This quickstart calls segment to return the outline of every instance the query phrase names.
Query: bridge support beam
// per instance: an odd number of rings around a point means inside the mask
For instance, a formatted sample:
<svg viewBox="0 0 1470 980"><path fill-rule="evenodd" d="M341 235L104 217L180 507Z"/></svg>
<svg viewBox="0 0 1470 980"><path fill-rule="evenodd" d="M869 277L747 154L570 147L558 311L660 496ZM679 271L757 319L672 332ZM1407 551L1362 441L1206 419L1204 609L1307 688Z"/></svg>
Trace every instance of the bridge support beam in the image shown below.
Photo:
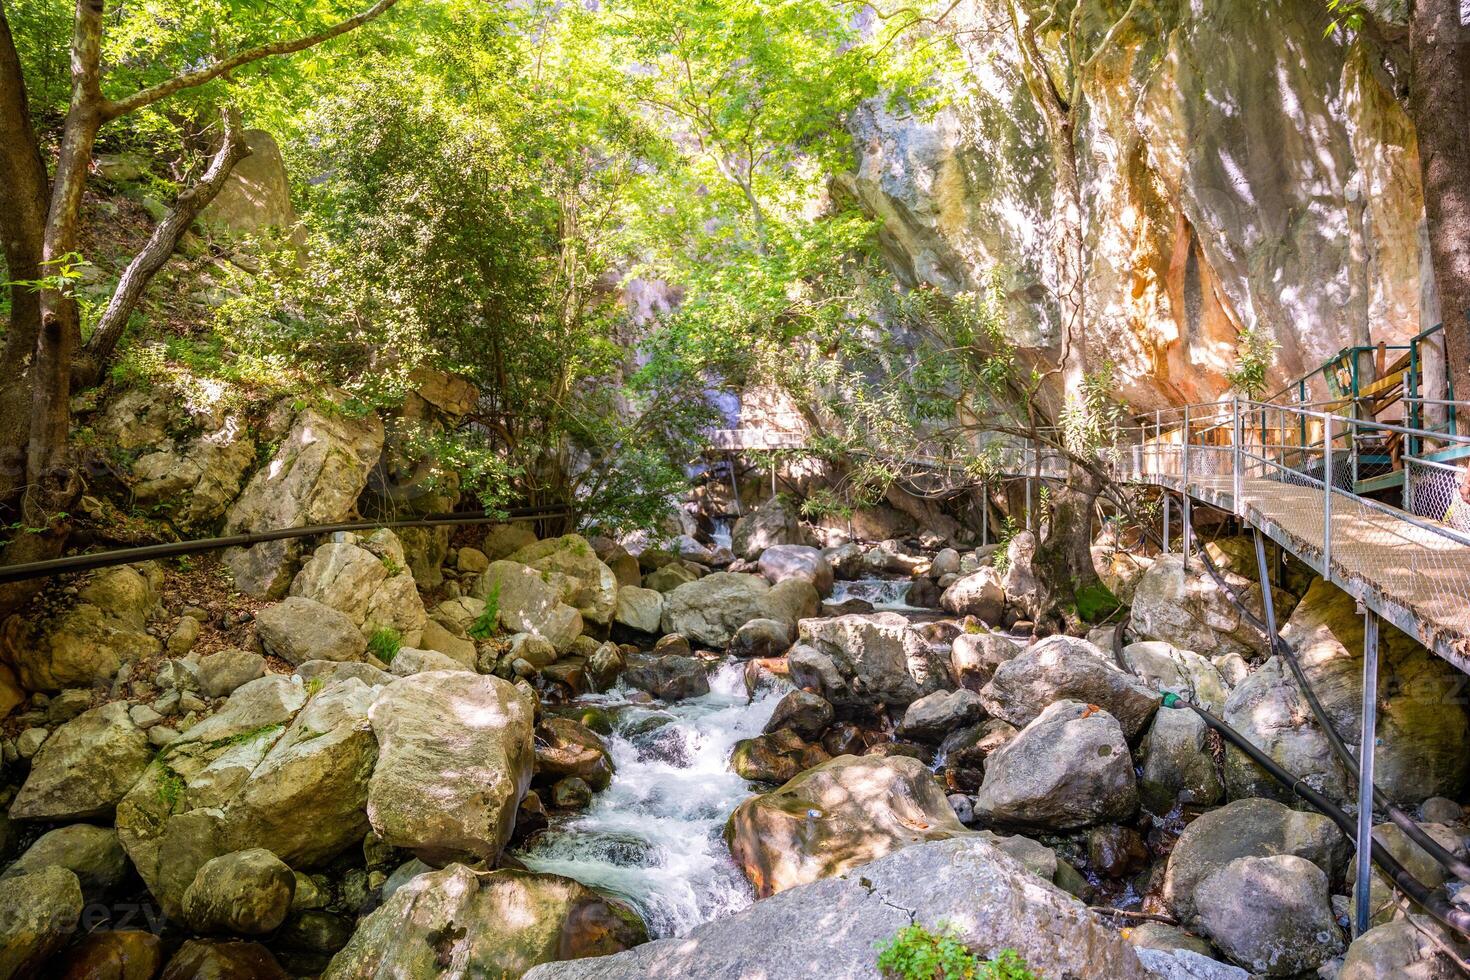
<svg viewBox="0 0 1470 980"><path fill-rule="evenodd" d="M1376 733L1376 697L1378 677L1378 648L1379 618L1373 611L1360 606L1365 617L1361 718L1360 723L1358 806L1356 834L1356 862L1354 935L1360 935L1370 928L1371 855L1373 816L1373 786Z"/></svg>
<svg viewBox="0 0 1470 980"><path fill-rule="evenodd" d="M1170 537L1171 509L1172 497L1166 488L1163 494L1163 526L1162 530L1163 552L1167 555L1170 551Z"/></svg>

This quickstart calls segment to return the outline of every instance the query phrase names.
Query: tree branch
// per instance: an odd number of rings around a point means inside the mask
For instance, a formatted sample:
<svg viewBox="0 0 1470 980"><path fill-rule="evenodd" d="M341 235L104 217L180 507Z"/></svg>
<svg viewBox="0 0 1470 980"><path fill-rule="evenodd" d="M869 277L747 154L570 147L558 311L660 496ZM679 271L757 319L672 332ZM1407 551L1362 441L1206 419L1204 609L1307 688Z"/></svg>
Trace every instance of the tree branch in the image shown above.
<svg viewBox="0 0 1470 980"><path fill-rule="evenodd" d="M298 52L315 46L351 31L377 18L395 5L399 0L378 0L371 7L322 31L293 39L269 43L237 53L205 67L181 73L165 81L137 92L121 100L106 103L103 111L105 119L111 120L135 111L185 89L200 86L245 65L270 57Z"/></svg>

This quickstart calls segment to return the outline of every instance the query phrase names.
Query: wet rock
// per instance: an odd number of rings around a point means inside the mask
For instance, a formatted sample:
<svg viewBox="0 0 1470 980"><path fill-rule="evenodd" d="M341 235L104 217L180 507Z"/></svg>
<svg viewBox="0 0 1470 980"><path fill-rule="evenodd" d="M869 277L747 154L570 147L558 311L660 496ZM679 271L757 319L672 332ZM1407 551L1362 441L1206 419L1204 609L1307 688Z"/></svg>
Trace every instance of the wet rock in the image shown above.
<svg viewBox="0 0 1470 980"><path fill-rule="evenodd" d="M1131 757L1119 722L1104 710L1065 699L1049 705L1012 740L987 759L985 779L975 800L976 815L992 821L1061 830L1125 819L1137 811L1138 799Z"/></svg>
<svg viewBox="0 0 1470 980"><path fill-rule="evenodd" d="M568 651L583 629L583 619L579 610L562 601L562 589L543 580L539 572L527 565L506 560L493 561L475 585L475 598L484 599L494 595L500 625L511 633L524 632L548 640L559 653Z"/></svg>
<svg viewBox="0 0 1470 980"><path fill-rule="evenodd" d="M1022 647L1003 635L990 632L966 632L961 633L952 640L950 655L950 664L956 679L961 686L973 691L980 691L992 678L999 667L1020 655L1023 651Z"/></svg>
<svg viewBox="0 0 1470 980"><path fill-rule="evenodd" d="M55 967L55 975L62 980L153 980L163 963L163 949L160 937L152 933L136 929L95 931L83 937L59 958Z"/></svg>
<svg viewBox="0 0 1470 980"><path fill-rule="evenodd" d="M741 659L772 658L784 655L791 645L795 637L795 628L793 622L768 619L753 619L741 626L732 637L727 651L729 655Z"/></svg>
<svg viewBox="0 0 1470 980"><path fill-rule="evenodd" d="M613 686L618 680L626 668L626 659L616 644L606 643L600 646L588 660L587 669L588 680L593 690L602 692Z"/></svg>
<svg viewBox="0 0 1470 980"><path fill-rule="evenodd" d="M263 676L265 669L265 660L260 654L233 648L206 655L199 660L199 677L201 690L211 698L225 697L243 684Z"/></svg>
<svg viewBox="0 0 1470 980"><path fill-rule="evenodd" d="M168 962L159 980L289 980L289 976L266 947L255 942L202 940L196 939L185 942Z"/></svg>
<svg viewBox="0 0 1470 980"><path fill-rule="evenodd" d="M571 961L538 967L527 974L527 980L638 980L648 977L759 977L765 980L805 980L812 977L866 977L874 974L875 949L913 921L935 930L949 922L967 947L982 953L1013 948L1038 976L1108 977L1112 980L1145 980L1148 976L1130 945L1076 901L976 834L957 839L916 844L835 877L792 888L748 908L705 923L685 937L658 941L630 952L599 960ZM814 923L840 922L842 926L813 939Z"/></svg>
<svg viewBox="0 0 1470 980"><path fill-rule="evenodd" d="M955 816L941 788L921 761L904 757L841 756L805 771L775 791L744 801L730 817L725 834L732 854L761 898L806 883L844 873L900 848L968 833Z"/></svg>
<svg viewBox="0 0 1470 980"><path fill-rule="evenodd" d="M647 942L647 931L635 913L564 877L509 870L477 873L459 864L419 875L397 889L381 908L363 920L350 940L323 973L323 980L386 977L438 977L454 980L483 977L518 976L539 962L608 955Z"/></svg>
<svg viewBox="0 0 1470 980"><path fill-rule="evenodd" d="M83 894L76 875L63 867L51 866L33 873L0 879L0 976L21 978L39 975L44 964L74 934L83 906Z"/></svg>
<svg viewBox="0 0 1470 980"><path fill-rule="evenodd" d="M1162 889L1162 898L1180 922L1190 922L1198 912L1195 891L1201 881L1237 858L1290 854L1311 861L1333 879L1339 874L1347 858L1347 841L1329 818L1315 813L1300 812L1268 799L1241 800L1200 816L1186 827L1171 852Z"/></svg>
<svg viewBox="0 0 1470 980"><path fill-rule="evenodd" d="M427 616L400 540L390 530L382 529L362 537L352 534L337 535L333 541L319 546L291 583L289 594L313 600L344 613L366 637L381 629L397 631L404 646L418 647Z"/></svg>
<svg viewBox="0 0 1470 980"><path fill-rule="evenodd" d="M497 857L513 831L517 805L528 787L533 770L532 709L512 685L498 678L460 672L434 671L400 679L382 691L369 711L379 756L370 780L365 808L373 829L384 842L409 849L431 863L464 854L491 861Z"/></svg>
<svg viewBox="0 0 1470 980"><path fill-rule="evenodd" d="M851 580L859 577L863 570L863 548L855 542L849 542L836 547L824 549L823 554L838 579Z"/></svg>
<svg viewBox="0 0 1470 980"><path fill-rule="evenodd" d="M793 690L784 695L777 705L764 729L768 735L788 728L807 740L817 738L833 722L834 714L832 705L818 695L803 690Z"/></svg>
<svg viewBox="0 0 1470 980"><path fill-rule="evenodd" d="M636 633L655 634L659 632L663 609L663 595L656 590L625 585L618 588L614 622Z"/></svg>
<svg viewBox="0 0 1470 980"><path fill-rule="evenodd" d="M778 545L806 545L810 543L808 534L802 525L796 507L786 496L775 496L749 511L734 524L731 534L732 550L738 558L755 562L765 550Z"/></svg>
<svg viewBox="0 0 1470 980"><path fill-rule="evenodd" d="M1100 706L1116 719L1129 740L1140 734L1161 702L1161 695L1140 685L1129 675L1111 664L1100 650L1080 638L1058 635L1042 640L999 667L980 695L988 712L1019 727L1027 725L1049 704L1066 699Z"/></svg>
<svg viewBox="0 0 1470 980"><path fill-rule="evenodd" d="M375 412L360 415L308 406L297 414L269 464L256 471L226 514L223 535L340 522L351 515L371 471L381 456L384 441L383 426ZM301 539L285 539L227 551L224 559L240 589L253 597L278 598L285 594L302 547Z"/></svg>
<svg viewBox="0 0 1470 980"><path fill-rule="evenodd" d="M709 693L708 675L703 663L692 657L671 654L670 655L639 655L627 658L627 668L622 676L625 683L663 701L676 701Z"/></svg>
<svg viewBox="0 0 1470 980"><path fill-rule="evenodd" d="M583 809L590 805L593 797L593 789L581 777L569 776L555 782L551 789L551 804L558 809Z"/></svg>
<svg viewBox="0 0 1470 980"><path fill-rule="evenodd" d="M987 566L961 578L945 590L940 601L940 607L959 616L974 616L990 625L998 625L1001 620L1006 598L1001 583L1001 575L993 568Z"/></svg>
<svg viewBox="0 0 1470 980"><path fill-rule="evenodd" d="M1108 825L1094 828L1088 833L1087 844L1088 861L1092 869L1104 877L1123 878L1135 873L1147 865L1149 855L1146 843L1137 831L1129 827Z"/></svg>
<svg viewBox="0 0 1470 980"><path fill-rule="evenodd" d="M346 661L363 660L368 641L351 617L322 603L299 596L290 596L276 604L262 609L256 614L257 631L267 651L296 666L311 660Z"/></svg>
<svg viewBox="0 0 1470 980"><path fill-rule="evenodd" d="M1322 870L1310 861L1294 855L1237 858L1203 879L1194 891L1200 927L1227 956L1255 972L1269 976L1291 976L1315 968L1343 951L1344 945L1329 903L1329 882Z"/></svg>
<svg viewBox="0 0 1470 980"><path fill-rule="evenodd" d="M738 741L732 750L731 767L742 779L779 784L787 782L806 770L827 761L830 757L821 745L809 743L793 730L787 729Z"/></svg>
<svg viewBox="0 0 1470 980"><path fill-rule="evenodd" d="M89 900L97 900L122 882L128 871L128 861L114 829L84 824L72 824L51 830L37 839L0 877L6 878L38 872L48 867L62 867L74 873Z"/></svg>
<svg viewBox="0 0 1470 980"><path fill-rule="evenodd" d="M266 848L254 848L213 858L201 867L183 897L183 917L191 928L201 933L230 932L245 935L260 935L272 932L281 925L290 909L296 883L292 870Z"/></svg>
<svg viewBox="0 0 1470 980"><path fill-rule="evenodd" d="M611 780L614 770L613 760L602 740L591 730L571 718L550 717L544 720L536 727L534 753L536 775L553 777L574 776L581 778L595 791L606 789Z"/></svg>
<svg viewBox="0 0 1470 980"><path fill-rule="evenodd" d="M143 773L153 755L147 735L133 723L125 703L116 701L88 711L55 731L43 744L32 761L31 771L9 809L12 820L81 820L111 816L113 809Z"/></svg>
<svg viewBox="0 0 1470 980"><path fill-rule="evenodd" d="M982 719L985 712L979 696L972 691L962 688L954 691L938 691L916 700L908 706L898 727L898 733L902 738L923 742L939 742L956 729L972 725Z"/></svg>
<svg viewBox="0 0 1470 980"><path fill-rule="evenodd" d="M833 570L820 550L814 547L796 544L779 544L767 548L759 555L758 566L760 573L773 585L792 578L804 580L811 584L820 596L830 595L834 581Z"/></svg>
<svg viewBox="0 0 1470 980"><path fill-rule="evenodd" d="M787 654L793 683L818 692L840 711L868 709L878 705L906 705L947 685L948 675L943 659L904 617L894 612L807 620L799 624L799 643Z"/></svg>

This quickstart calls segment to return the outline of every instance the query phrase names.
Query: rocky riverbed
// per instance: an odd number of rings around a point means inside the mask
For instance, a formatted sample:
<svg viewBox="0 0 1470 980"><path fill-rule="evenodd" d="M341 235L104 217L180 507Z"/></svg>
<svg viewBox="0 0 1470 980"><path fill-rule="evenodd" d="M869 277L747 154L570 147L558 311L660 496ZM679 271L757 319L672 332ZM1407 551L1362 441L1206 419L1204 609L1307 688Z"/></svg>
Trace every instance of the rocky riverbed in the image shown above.
<svg viewBox="0 0 1470 980"><path fill-rule="evenodd" d="M1028 617L1030 543L1023 532L1004 551L932 547L914 539L816 548L788 505L774 499L736 523L726 547L690 534L634 554L616 541L571 535L543 540L508 524L446 549L431 578L392 532L336 536L297 556L239 554L236 567L286 569L286 596L253 604L203 586L215 572L125 566L96 572L49 594L9 636L8 661L28 688L6 725L0 976L539 976L876 976L876 946L910 923L953 930L980 955L1014 948L1040 977L1448 976L1436 926L1374 882L1375 929L1349 943L1350 840L1164 697L1171 693L1209 708L1314 787L1345 803L1352 792L1290 680L1211 580L1169 556L1135 555L1109 583L1126 605L1090 636L1035 636ZM1386 635L1379 779L1450 851L1465 853L1468 719L1451 669L1400 634ZM1359 637L1351 601L1321 582L1286 575L1276 606L1328 710L1351 736ZM1380 838L1424 879L1458 900L1459 884L1388 824ZM1261 599L1239 541L1208 545L1248 605ZM1126 621L1130 639L1114 656L1112 631Z"/></svg>

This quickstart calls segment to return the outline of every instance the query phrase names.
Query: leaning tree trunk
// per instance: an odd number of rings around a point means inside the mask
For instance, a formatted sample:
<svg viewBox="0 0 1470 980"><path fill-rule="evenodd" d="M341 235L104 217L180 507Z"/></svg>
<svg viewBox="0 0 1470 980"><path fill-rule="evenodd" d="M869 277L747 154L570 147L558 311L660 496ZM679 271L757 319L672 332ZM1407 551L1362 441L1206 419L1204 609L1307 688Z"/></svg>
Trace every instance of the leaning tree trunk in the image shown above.
<svg viewBox="0 0 1470 980"><path fill-rule="evenodd" d="M1448 370L1457 399L1470 398L1470 31L1460 24L1460 0L1414 0L1410 24L1411 73L1410 104L1417 133L1421 175L1429 233L1430 254L1445 331ZM1458 424L1463 432L1470 426L1470 413L1461 413Z"/></svg>

